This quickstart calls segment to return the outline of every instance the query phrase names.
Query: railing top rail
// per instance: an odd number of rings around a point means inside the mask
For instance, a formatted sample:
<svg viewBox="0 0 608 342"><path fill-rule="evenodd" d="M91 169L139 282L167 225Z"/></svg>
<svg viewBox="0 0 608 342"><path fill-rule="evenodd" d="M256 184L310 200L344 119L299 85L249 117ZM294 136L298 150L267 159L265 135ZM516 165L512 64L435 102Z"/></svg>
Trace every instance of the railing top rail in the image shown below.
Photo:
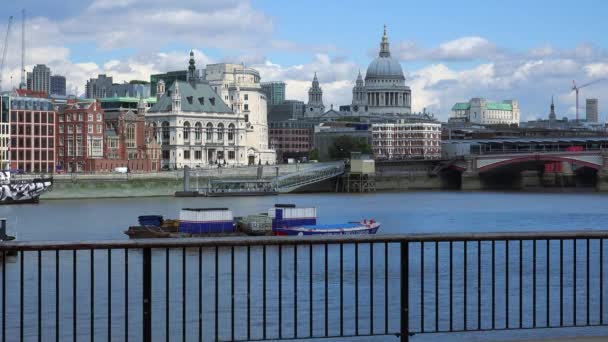
<svg viewBox="0 0 608 342"><path fill-rule="evenodd" d="M173 238L161 239L109 240L103 241L18 241L0 242L0 251L73 250L143 248L170 248L252 246L273 245L296 245L354 243L380 243L474 241L529 240L559 240L582 239L608 239L608 230L580 230L578 231L551 231L517 232L469 233L442 234L444 233L421 234L359 235L354 236L344 235L329 236L253 237L246 236L240 237Z"/></svg>

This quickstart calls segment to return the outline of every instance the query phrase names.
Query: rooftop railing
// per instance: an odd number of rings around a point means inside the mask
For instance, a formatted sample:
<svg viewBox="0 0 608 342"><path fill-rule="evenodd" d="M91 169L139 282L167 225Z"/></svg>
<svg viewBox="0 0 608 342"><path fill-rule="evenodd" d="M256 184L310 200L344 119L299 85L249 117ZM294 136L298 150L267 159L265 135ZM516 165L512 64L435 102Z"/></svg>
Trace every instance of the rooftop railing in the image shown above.
<svg viewBox="0 0 608 342"><path fill-rule="evenodd" d="M0 245L1 267L1 341L30 340L141 340L236 341L343 337L396 336L405 342L414 334L454 333L476 333L483 331L604 326L608 320L605 308L605 248L608 231L558 232L292 237L252 237L130 240L94 242L5 242Z"/></svg>

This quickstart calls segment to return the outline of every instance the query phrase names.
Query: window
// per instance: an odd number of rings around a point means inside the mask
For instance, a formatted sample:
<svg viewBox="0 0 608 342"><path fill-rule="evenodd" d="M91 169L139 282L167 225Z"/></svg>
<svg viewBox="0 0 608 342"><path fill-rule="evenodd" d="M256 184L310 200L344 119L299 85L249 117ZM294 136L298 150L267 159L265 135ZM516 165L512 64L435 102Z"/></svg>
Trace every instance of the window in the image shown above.
<svg viewBox="0 0 608 342"><path fill-rule="evenodd" d="M219 123L217 129L217 136L219 141L223 141L224 137L223 139L224 129L224 125L221 123Z"/></svg>
<svg viewBox="0 0 608 342"><path fill-rule="evenodd" d="M195 125L195 139L196 141L200 141L202 138L202 124L199 122L198 121Z"/></svg>
<svg viewBox="0 0 608 342"><path fill-rule="evenodd" d="M93 121L93 114L89 113L88 116L88 120L89 122Z"/></svg>
<svg viewBox="0 0 608 342"><path fill-rule="evenodd" d="M244 110L247 111L249 110L248 104L244 104Z"/></svg>
<svg viewBox="0 0 608 342"><path fill-rule="evenodd" d="M201 160L202 158L202 151L194 151L194 159L197 160Z"/></svg>
<svg viewBox="0 0 608 342"><path fill-rule="evenodd" d="M189 160L190 160L190 150L185 150L184 153L184 159Z"/></svg>
<svg viewBox="0 0 608 342"><path fill-rule="evenodd" d="M228 130L228 139L229 141L233 141L234 139L235 128L234 124L230 124Z"/></svg>
<svg viewBox="0 0 608 342"><path fill-rule="evenodd" d="M100 122L102 121L102 117L101 113L98 113L97 116L97 121Z"/></svg>
<svg viewBox="0 0 608 342"><path fill-rule="evenodd" d="M228 151L228 159L230 160L234 160L235 158L235 151Z"/></svg>
<svg viewBox="0 0 608 342"><path fill-rule="evenodd" d="M59 133L62 134L64 133L63 125L60 125L59 128Z"/></svg>
<svg viewBox="0 0 608 342"><path fill-rule="evenodd" d="M190 131L191 127L189 122L187 120L184 124L183 130L183 134L184 140L188 141L190 138Z"/></svg>
<svg viewBox="0 0 608 342"><path fill-rule="evenodd" d="M198 100L200 105L204 105L204 97L199 97Z"/></svg>
<svg viewBox="0 0 608 342"><path fill-rule="evenodd" d="M165 121L161 124L162 135L162 139L164 140L168 140L170 139L169 122Z"/></svg>
<svg viewBox="0 0 608 342"><path fill-rule="evenodd" d="M170 151L166 150L163 150L162 153L162 159L169 159L170 157Z"/></svg>
<svg viewBox="0 0 608 342"><path fill-rule="evenodd" d="M126 147L129 148L135 148L135 137L136 139L135 130L135 125L133 124L129 124L127 125L126 142Z"/></svg>
<svg viewBox="0 0 608 342"><path fill-rule="evenodd" d="M248 94L244 94L244 100L248 100Z"/></svg>
<svg viewBox="0 0 608 342"><path fill-rule="evenodd" d="M191 96L187 96L187 100L189 104L192 104L193 102L193 97Z"/></svg>
<svg viewBox="0 0 608 342"><path fill-rule="evenodd" d="M212 106L215 106L215 98L210 98L209 100Z"/></svg>
<svg viewBox="0 0 608 342"><path fill-rule="evenodd" d="M83 114L79 113L81 114L78 114L78 119L79 121L83 121Z"/></svg>
<svg viewBox="0 0 608 342"><path fill-rule="evenodd" d="M206 139L207 141L211 141L213 137L213 125L212 123L208 123L206 126Z"/></svg>
<svg viewBox="0 0 608 342"><path fill-rule="evenodd" d="M88 133L91 133L89 134L93 133L94 126L93 124L89 124L88 127Z"/></svg>

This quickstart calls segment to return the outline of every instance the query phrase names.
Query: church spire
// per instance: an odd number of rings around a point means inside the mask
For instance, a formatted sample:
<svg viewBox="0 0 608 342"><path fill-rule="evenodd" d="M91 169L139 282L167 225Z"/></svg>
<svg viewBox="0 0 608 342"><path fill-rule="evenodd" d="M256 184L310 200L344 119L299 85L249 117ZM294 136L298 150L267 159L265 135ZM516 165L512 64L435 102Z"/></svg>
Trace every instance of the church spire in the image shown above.
<svg viewBox="0 0 608 342"><path fill-rule="evenodd" d="M196 80L196 74L195 76L196 70L194 57L194 53L191 49L190 56L188 70L188 81L192 81L191 82Z"/></svg>
<svg viewBox="0 0 608 342"><path fill-rule="evenodd" d="M384 25L384 31L382 39L380 46L381 47L379 55L381 57L390 57L389 43L388 40L386 28L386 25Z"/></svg>
<svg viewBox="0 0 608 342"><path fill-rule="evenodd" d="M555 110L554 105L554 99L552 94L552 97L550 109L549 120L555 120L556 118Z"/></svg>

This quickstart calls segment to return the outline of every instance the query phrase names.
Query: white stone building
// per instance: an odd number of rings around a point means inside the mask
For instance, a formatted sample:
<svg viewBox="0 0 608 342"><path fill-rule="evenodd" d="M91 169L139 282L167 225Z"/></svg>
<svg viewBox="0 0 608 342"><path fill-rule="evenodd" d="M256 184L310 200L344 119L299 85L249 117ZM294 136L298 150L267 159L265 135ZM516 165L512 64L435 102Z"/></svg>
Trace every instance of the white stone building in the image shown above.
<svg viewBox="0 0 608 342"><path fill-rule="evenodd" d="M401 66L398 60L392 58L390 52L388 39L385 26L383 36L380 45L380 51L378 56L368 65L364 81L360 72L358 76L353 91L353 97L351 105L351 111L353 115L366 116L397 116L411 114L411 89L405 85L405 77Z"/></svg>
<svg viewBox="0 0 608 342"><path fill-rule="evenodd" d="M381 123L372 125L372 149L375 159L387 159L391 160L410 159L441 159L441 123L419 122L407 122L403 119L395 123Z"/></svg>
<svg viewBox="0 0 608 342"><path fill-rule="evenodd" d="M240 64L221 63L219 64L208 64L202 74L203 78L235 114L241 116L245 122L244 143L247 147L247 157L249 162L253 156L253 163L272 164L276 163L276 152L269 147L269 139L267 105L267 100L260 83L260 76L258 70L247 68Z"/></svg>
<svg viewBox="0 0 608 342"><path fill-rule="evenodd" d="M158 141L161 142L162 156L161 164L163 168L200 167L219 164L234 165L245 165L274 163L276 159L274 151L268 149L268 130L266 120L266 104L264 96L259 89L259 74L251 69L245 69L238 65L211 65L203 74L212 81L200 79L196 70L192 53L188 70L188 81L175 81L169 89L165 89L165 82L159 82L157 86L157 103L146 112L147 121L155 126Z"/></svg>
<svg viewBox="0 0 608 342"><path fill-rule="evenodd" d="M514 124L519 125L520 121L520 111L517 100L505 100L501 102L492 102L482 98L472 98L469 102L457 103L452 107L452 113L451 118L462 120L467 122L485 125L500 124Z"/></svg>

